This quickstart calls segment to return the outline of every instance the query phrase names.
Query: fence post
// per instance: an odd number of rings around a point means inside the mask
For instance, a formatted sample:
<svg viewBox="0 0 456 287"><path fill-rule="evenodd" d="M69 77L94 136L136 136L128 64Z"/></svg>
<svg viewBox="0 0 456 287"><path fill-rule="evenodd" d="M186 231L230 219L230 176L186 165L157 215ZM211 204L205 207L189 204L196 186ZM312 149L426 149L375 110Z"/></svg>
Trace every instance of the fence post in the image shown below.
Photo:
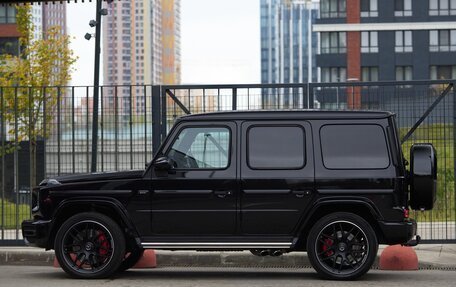
<svg viewBox="0 0 456 287"><path fill-rule="evenodd" d="M18 207L19 201L19 171L18 162L19 164L18 155L18 144L19 146L18 139L18 89L16 86L15 90L14 109L14 133L15 137L14 141L14 190L16 194L15 198L16 208L16 215L15 213L16 222L15 226L16 230L16 237L15 239L17 240L19 236L19 230L18 232L19 226L18 227L19 215L19 211Z"/></svg>
<svg viewBox="0 0 456 287"><path fill-rule="evenodd" d="M453 175L455 179L456 177L456 104L455 100L456 92L456 87L455 89L456 82L452 82L453 86L452 88L453 92L453 94L451 98L453 107L452 106L453 118L453 123L452 121L453 127ZM454 212L454 238L456 238L456 197L455 195L454 202L455 210L453 210ZM453 180L454 190L456 190L456 180Z"/></svg>
<svg viewBox="0 0 456 287"><path fill-rule="evenodd" d="M5 166L6 168L5 161L5 139L6 135L5 131L4 108L5 110L4 103L4 98L3 89L4 88L0 87L0 96L1 104L0 102L1 108L0 106L1 112L1 133L2 139L1 137L2 155L1 153L2 161L2 171L1 178L2 176L1 193L1 205L2 203L1 210L1 239L4 240L5 214L5 180Z"/></svg>
<svg viewBox="0 0 456 287"><path fill-rule="evenodd" d="M152 148L153 156L155 156L158 151L159 147L161 143L160 137L161 131L160 116L161 118L161 108L160 101L161 95L160 86L152 86L151 101L152 128Z"/></svg>
<svg viewBox="0 0 456 287"><path fill-rule="evenodd" d="M72 97L72 139L72 168L74 174L76 172L76 168L75 147L75 87L72 87L71 93Z"/></svg>
<svg viewBox="0 0 456 287"><path fill-rule="evenodd" d="M314 89L314 84L312 83L308 83L307 86L307 108L310 109L314 109L314 103L315 101L314 96L314 92L313 87Z"/></svg>
<svg viewBox="0 0 456 287"><path fill-rule="evenodd" d="M60 177L61 171L61 91L59 86L57 89L57 147L58 149L57 154L58 174Z"/></svg>
<svg viewBox="0 0 456 287"><path fill-rule="evenodd" d="M133 111L133 105L132 101L133 101L132 85L130 85L129 94L130 99L129 100L129 124L130 142L130 168L132 171L133 167L133 133L132 129L133 121L133 115L132 117Z"/></svg>
<svg viewBox="0 0 456 287"><path fill-rule="evenodd" d="M232 93L232 110L237 110L237 88L233 88Z"/></svg>
<svg viewBox="0 0 456 287"><path fill-rule="evenodd" d="M161 131L160 144L165 137L167 133L167 96L166 92L167 88L165 87L161 87L161 112Z"/></svg>

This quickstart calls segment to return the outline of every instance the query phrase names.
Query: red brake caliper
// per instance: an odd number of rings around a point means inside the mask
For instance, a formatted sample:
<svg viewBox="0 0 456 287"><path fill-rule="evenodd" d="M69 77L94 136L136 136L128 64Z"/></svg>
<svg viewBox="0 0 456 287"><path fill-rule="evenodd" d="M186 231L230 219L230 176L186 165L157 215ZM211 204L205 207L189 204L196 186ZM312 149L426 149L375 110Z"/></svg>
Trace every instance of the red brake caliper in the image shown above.
<svg viewBox="0 0 456 287"><path fill-rule="evenodd" d="M328 252L324 253L327 257L331 256L335 253L331 250L329 250L330 248L333 244L334 243L333 240L332 240L328 238L327 238L323 241L326 243L322 245L322 251L327 251L328 249Z"/></svg>
<svg viewBox="0 0 456 287"><path fill-rule="evenodd" d="M99 255L102 256L106 256L110 248L110 244L105 235L104 232L100 231L98 238L99 244L100 242Z"/></svg>

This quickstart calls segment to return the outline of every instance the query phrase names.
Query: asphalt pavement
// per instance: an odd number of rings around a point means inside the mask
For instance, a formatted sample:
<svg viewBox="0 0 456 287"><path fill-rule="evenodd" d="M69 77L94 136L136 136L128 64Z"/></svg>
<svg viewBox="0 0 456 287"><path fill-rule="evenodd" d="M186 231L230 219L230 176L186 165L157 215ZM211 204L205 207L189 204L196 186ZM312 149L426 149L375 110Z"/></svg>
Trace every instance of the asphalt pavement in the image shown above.
<svg viewBox="0 0 456 287"><path fill-rule="evenodd" d="M118 274L114 278L99 280L70 280L62 270L46 266L0 266L0 286L28 287L32 286L37 287L41 286L52 287L89 287L93 286L120 287L152 286L159 287L195 286L199 287L228 286L245 287L264 286L284 286L291 287L298 286L302 287L309 286L339 287L376 286L387 287L392 286L434 287L453 286L456 281L456 272L452 271L432 270L404 271L388 271L372 270L359 280L355 281L328 281L320 279L312 269L306 268L236 268L192 267L188 268L182 267L159 267L155 269L143 270L133 270Z"/></svg>
<svg viewBox="0 0 456 287"><path fill-rule="evenodd" d="M273 257L269 256L263 257L254 256L249 251L237 252L207 252L185 251L156 251L157 259L157 263L159 267L239 267L254 268L258 267L265 268L311 268L306 252L295 252L278 257ZM451 270L456 271L456 244L420 244L414 248L418 257L420 269L428 269ZM32 247L0 247L0 265L44 266L53 264L54 258L54 252ZM378 256L380 256L383 250L387 246L380 246ZM374 270L377 266L377 261L373 266Z"/></svg>

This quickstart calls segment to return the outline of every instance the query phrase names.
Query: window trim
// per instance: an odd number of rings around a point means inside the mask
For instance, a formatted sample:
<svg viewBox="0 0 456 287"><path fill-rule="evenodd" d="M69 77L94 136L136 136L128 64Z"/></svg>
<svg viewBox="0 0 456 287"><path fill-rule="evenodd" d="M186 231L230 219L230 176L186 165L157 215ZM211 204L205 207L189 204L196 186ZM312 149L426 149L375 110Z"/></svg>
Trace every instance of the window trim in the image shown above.
<svg viewBox="0 0 456 287"><path fill-rule="evenodd" d="M321 155L321 162L323 167L328 170L338 170L342 171L351 170L387 170L391 165L391 152L385 129L382 125L373 123L356 124L350 123L336 123L332 124L325 124L320 127L319 130L320 151ZM331 168L326 166L325 164L323 152L323 143L321 135L322 129L327 126L377 126L381 128L385 141L387 151L388 159L388 163L386 167L382 168Z"/></svg>
<svg viewBox="0 0 456 287"><path fill-rule="evenodd" d="M409 30L396 30L395 33L395 52L398 53L409 53L413 52L413 31ZM406 34L407 34L410 33L410 36L411 44L409 45L406 44ZM398 37L398 33L400 33L400 40L402 41L402 45L397 46Z"/></svg>
<svg viewBox="0 0 456 287"><path fill-rule="evenodd" d="M246 142L245 151L246 156L245 157L247 167L251 170L257 171L260 170L301 170L307 167L307 149L306 142L307 138L306 134L306 130L304 126L297 124L293 124L253 124L248 126L245 133L245 137ZM250 166L249 149L249 143L250 139L249 134L251 129L258 127L295 127L300 128L303 132L303 147L304 155L303 162L302 166L290 168L291 167L279 168L275 167L269 168L258 168Z"/></svg>
<svg viewBox="0 0 456 287"><path fill-rule="evenodd" d="M360 52L363 53L379 53L379 35L378 31L362 31L361 34ZM363 35L367 34L367 41L368 39L367 47L365 44L363 47ZM377 45L375 46L374 47L372 43L373 35L376 35L376 41Z"/></svg>
<svg viewBox="0 0 456 287"><path fill-rule="evenodd" d="M360 17L363 18L373 17L377 17L379 16L378 9L378 0L361 0L360 3ZM362 3L363 5L362 1L367 1L366 3L368 7L368 10L363 10ZM374 2L376 6L376 10L372 10L372 4L374 4Z"/></svg>
<svg viewBox="0 0 456 287"><path fill-rule="evenodd" d="M331 5L332 1L330 0L323 0L320 2L319 17L321 19L330 19L345 18L347 9L346 6L346 0L336 1L336 10L334 11L331 10L332 6ZM320 8L325 5L323 4L322 6L323 1L327 2L327 6L328 10L326 11ZM342 6L346 9L344 10L340 9L342 4L342 1L345 1L345 4Z"/></svg>
<svg viewBox="0 0 456 287"><path fill-rule="evenodd" d="M233 133L230 126L221 124L219 125L200 125L184 124L176 130L175 135L172 140L166 148L166 150L161 153L165 156L167 156L176 141L178 137L184 129L189 128L226 128L229 133L229 144L227 154L227 160L228 158L227 166L223 168L172 168L172 170L177 171L221 171L229 169L231 167L232 147L232 135Z"/></svg>
<svg viewBox="0 0 456 287"><path fill-rule="evenodd" d="M413 5L411 0L395 0L394 6L394 16L399 17L408 17L413 16ZM397 10L397 2L400 1L401 1L402 5L401 4L402 8L401 10ZM408 1L410 5L410 9L406 9L406 1Z"/></svg>

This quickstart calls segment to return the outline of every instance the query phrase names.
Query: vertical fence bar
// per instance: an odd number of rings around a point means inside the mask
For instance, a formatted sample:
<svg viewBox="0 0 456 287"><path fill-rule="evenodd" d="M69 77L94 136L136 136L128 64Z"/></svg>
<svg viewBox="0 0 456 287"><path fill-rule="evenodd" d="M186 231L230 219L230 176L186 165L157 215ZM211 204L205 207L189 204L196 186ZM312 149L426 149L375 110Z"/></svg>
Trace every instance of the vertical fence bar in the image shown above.
<svg viewBox="0 0 456 287"><path fill-rule="evenodd" d="M452 108L453 116L452 120L453 132L453 178L456 179L456 103L455 99L456 91L456 87L455 89L456 82L452 82L453 86L453 96L451 97L453 106ZM454 216L453 221L454 239L456 239L456 196L454 196ZM453 189L456 193L456 180L453 180Z"/></svg>
<svg viewBox="0 0 456 287"><path fill-rule="evenodd" d="M28 200L29 194L31 197L32 190L34 185L35 185L33 173L36 167L36 149L37 147L35 145L35 153L32 152L33 144L37 144L36 143L32 143L32 140L36 140L35 136L32 135L32 129L36 128L34 123L32 126L32 115L33 109L32 111L33 103L33 91L32 87L29 87L28 92L29 102L28 109L28 118L29 116L28 123L29 127L28 128L29 152L29 193L26 197ZM29 217L31 217L31 208L29 211ZM26 202L30 202L32 201L28 201Z"/></svg>
<svg viewBox="0 0 456 287"><path fill-rule="evenodd" d="M161 133L160 144L165 137L167 133L167 96L166 91L167 93L167 88L162 88L161 91Z"/></svg>
<svg viewBox="0 0 456 287"><path fill-rule="evenodd" d="M46 87L44 87L42 92L43 94L43 133L44 137L43 141L44 161L44 176L47 177L47 150L46 152L47 144L47 137L48 139L47 132L47 122L46 103L47 99L46 94Z"/></svg>
<svg viewBox="0 0 456 287"><path fill-rule="evenodd" d="M57 89L57 143L58 149L57 153L58 169L58 174L60 177L61 171L61 89L59 86Z"/></svg>
<svg viewBox="0 0 456 287"><path fill-rule="evenodd" d="M315 103L314 94L314 84L310 83L308 83L307 86L307 108L310 109L314 109L314 101Z"/></svg>
<svg viewBox="0 0 456 287"><path fill-rule="evenodd" d="M158 151L159 148L161 143L160 137L161 131L160 118L162 113L161 108L160 102L161 96L160 86L152 86L151 103L152 126L152 148L153 156L155 156Z"/></svg>
<svg viewBox="0 0 456 287"><path fill-rule="evenodd" d="M115 156L114 154L115 166L115 170L117 171L119 170L118 165L118 120L118 88L119 87L115 86L114 93L114 118L115 124L114 122L115 136L115 146L114 150Z"/></svg>
<svg viewBox="0 0 456 287"><path fill-rule="evenodd" d="M130 95L129 108L129 116L130 142L130 169L133 169L133 138L132 123L133 125L132 119L133 121L132 116L133 111L132 104L133 98L132 91L132 87L130 84L129 97Z"/></svg>
<svg viewBox="0 0 456 287"><path fill-rule="evenodd" d="M232 110L237 110L237 88L233 88L232 91Z"/></svg>
<svg viewBox="0 0 456 287"><path fill-rule="evenodd" d="M100 98L101 104L100 102L101 108L100 107L101 117L100 124L101 136L100 134L101 140L101 171L104 171L104 90L102 86L100 86Z"/></svg>
<svg viewBox="0 0 456 287"><path fill-rule="evenodd" d="M4 240L5 238L4 230L5 226L5 167L6 169L5 160L5 142L6 138L5 125L5 121L4 117L5 113L4 98L4 94L3 87L0 87L0 96L1 104L0 102L1 108L0 106L1 112L1 137L2 135L1 141L2 151L1 155L2 159L2 171L1 178L2 176L1 193L1 205L2 203L1 210L1 240Z"/></svg>
<svg viewBox="0 0 456 287"><path fill-rule="evenodd" d="M203 88L202 93L202 102L203 112L206 112L206 98L205 96L206 90L207 89Z"/></svg>
<svg viewBox="0 0 456 287"><path fill-rule="evenodd" d="M90 125L89 120L89 86L87 86L86 89L86 166L87 172L90 172L89 147L89 140L90 142L89 133L89 129Z"/></svg>
<svg viewBox="0 0 456 287"><path fill-rule="evenodd" d="M75 87L72 87L71 95L72 99L72 169L74 174L76 171L76 165L75 160L76 162L75 153Z"/></svg>
<svg viewBox="0 0 456 287"><path fill-rule="evenodd" d="M15 195L15 209L16 213L15 216L16 222L15 226L16 230L16 237L15 239L17 240L19 236L19 230L18 232L19 226L18 227L19 215L18 209L19 205L19 171L18 162L19 164L18 157L18 121L18 89L19 88L15 87L14 111L14 134L15 138L14 147L14 190L16 194Z"/></svg>
<svg viewBox="0 0 456 287"><path fill-rule="evenodd" d="M143 85L143 95L144 101L143 99L144 107L143 106L144 114L144 152L144 156L145 158L144 163L147 164L147 130L147 96L146 98L147 93L147 89L146 85Z"/></svg>

